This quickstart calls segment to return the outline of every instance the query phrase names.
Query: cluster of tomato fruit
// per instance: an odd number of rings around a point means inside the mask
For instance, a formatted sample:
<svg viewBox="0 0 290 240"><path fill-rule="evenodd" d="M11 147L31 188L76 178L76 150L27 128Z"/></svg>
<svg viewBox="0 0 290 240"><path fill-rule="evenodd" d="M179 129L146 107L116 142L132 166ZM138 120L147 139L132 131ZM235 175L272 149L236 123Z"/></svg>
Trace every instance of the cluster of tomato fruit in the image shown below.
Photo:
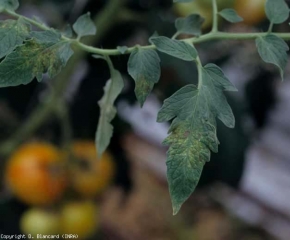
<svg viewBox="0 0 290 240"><path fill-rule="evenodd" d="M255 25L263 21L266 17L264 8L266 0L217 0L219 10L226 8L234 8L238 14L240 16L244 19L243 23L249 25ZM178 15L185 17L193 13L199 13L205 20L204 25L203 23L203 28L208 28L212 23L212 0L197 0L187 3L175 4L175 9Z"/></svg>
<svg viewBox="0 0 290 240"><path fill-rule="evenodd" d="M32 207L21 216L20 227L23 233L28 234L35 237L39 234L49 235L56 234L77 234L79 239L84 239L90 236L96 232L98 224L98 208L95 199L106 189L113 179L115 171L115 166L111 156L107 151L102 155L101 159L97 159L97 154L94 142L90 141L77 141L72 144L70 157L65 153L51 144L38 142L25 144L15 151L7 162L5 173L5 181L8 189L20 200Z"/></svg>

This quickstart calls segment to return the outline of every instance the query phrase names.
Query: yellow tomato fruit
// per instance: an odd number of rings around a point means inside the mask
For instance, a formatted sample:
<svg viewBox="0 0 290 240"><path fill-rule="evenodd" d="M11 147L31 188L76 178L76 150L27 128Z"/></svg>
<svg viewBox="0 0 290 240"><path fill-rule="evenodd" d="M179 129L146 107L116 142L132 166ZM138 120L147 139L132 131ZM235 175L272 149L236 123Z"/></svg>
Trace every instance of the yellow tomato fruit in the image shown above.
<svg viewBox="0 0 290 240"><path fill-rule="evenodd" d="M36 239L37 237L38 239L37 234L50 235L59 234L60 232L60 216L54 213L43 209L37 208L31 208L22 215L20 221L20 229L23 233L28 235Z"/></svg>
<svg viewBox="0 0 290 240"><path fill-rule="evenodd" d="M240 16L244 19L243 23L250 25L255 25L263 21L266 17L265 10L265 6L266 0L236 0L235 3L234 8L238 14Z"/></svg>
<svg viewBox="0 0 290 240"><path fill-rule="evenodd" d="M84 239L88 237L93 235L98 228L98 209L94 203L87 201L89 202L70 202L65 204L62 208L60 212L61 224L61 230L62 234L77 234L79 239Z"/></svg>

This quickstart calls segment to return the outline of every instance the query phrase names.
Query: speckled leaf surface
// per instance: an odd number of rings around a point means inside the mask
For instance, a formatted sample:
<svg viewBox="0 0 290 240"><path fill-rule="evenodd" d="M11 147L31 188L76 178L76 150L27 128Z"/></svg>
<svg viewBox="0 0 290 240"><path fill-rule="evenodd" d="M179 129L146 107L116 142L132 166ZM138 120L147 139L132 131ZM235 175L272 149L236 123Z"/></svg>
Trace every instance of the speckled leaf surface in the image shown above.
<svg viewBox="0 0 290 240"><path fill-rule="evenodd" d="M44 73L48 73L49 77L53 77L58 74L60 70L64 67L73 53L70 47L70 43L62 40L61 39L58 33L51 31L43 31L39 32L31 33L32 38L16 48L12 53L8 54L4 60L0 64L0 87L16 86L22 84L27 84L32 81L36 77L40 81L42 80L42 76Z"/></svg>
<svg viewBox="0 0 290 240"><path fill-rule="evenodd" d="M170 135L165 139L164 144L170 146L167 155L167 174L169 185L169 189L173 207L173 213L177 214L183 204L196 188L205 163L210 160L210 151L217 152L219 143L216 133L216 118L218 118L227 126L232 128L235 124L234 116L230 107L224 95L223 91L236 91L236 89L224 75L221 69L213 64L209 64L202 68L201 74L202 80L199 88L193 85L187 85L165 100L163 105L158 115L158 122L173 120L169 132Z"/></svg>

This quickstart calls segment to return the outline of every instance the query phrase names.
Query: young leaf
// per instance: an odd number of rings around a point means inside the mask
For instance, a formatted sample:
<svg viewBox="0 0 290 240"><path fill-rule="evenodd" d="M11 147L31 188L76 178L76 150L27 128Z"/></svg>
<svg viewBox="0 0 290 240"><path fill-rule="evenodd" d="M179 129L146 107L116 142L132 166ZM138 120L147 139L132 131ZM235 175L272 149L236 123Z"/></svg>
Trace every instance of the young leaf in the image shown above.
<svg viewBox="0 0 290 240"><path fill-rule="evenodd" d="M161 36L163 37L154 37L150 38L150 41L156 46L158 51L162 52L177 58L187 61L193 61L195 60L197 56L197 52L193 45L177 40L172 39L165 37Z"/></svg>
<svg viewBox="0 0 290 240"><path fill-rule="evenodd" d="M132 52L129 59L128 64L128 72L135 81L135 94L142 107L146 99L152 90L154 85L159 81L161 73L160 64L160 58L155 50L138 48Z"/></svg>
<svg viewBox="0 0 290 240"><path fill-rule="evenodd" d="M13 51L16 47L22 44L25 39L29 37L30 26L24 23L22 19L18 19L17 21L15 20L10 20L0 21L0 58L2 58Z"/></svg>
<svg viewBox="0 0 290 240"><path fill-rule="evenodd" d="M199 14L192 14L184 18L177 18L175 22L175 26L178 32L178 33L189 34L197 36L200 36L201 34L201 27L204 21L204 17L203 19Z"/></svg>
<svg viewBox="0 0 290 240"><path fill-rule="evenodd" d="M284 40L278 37L273 34L268 34L268 35L264 37L260 37L256 39L256 44L259 54L263 60L267 63L271 63L277 66L279 69L282 80L283 80L284 70L287 64L287 52L289 49L288 45L286 44Z"/></svg>
<svg viewBox="0 0 290 240"><path fill-rule="evenodd" d="M128 47L126 46L117 46L117 50L122 54L126 54L125 53L128 49Z"/></svg>
<svg viewBox="0 0 290 240"><path fill-rule="evenodd" d="M114 70L110 80L106 84L104 91L104 95L99 102L99 104L101 111L96 134L96 145L99 158L107 148L110 142L113 132L113 127L111 123L117 112L114 106L114 102L121 92L124 86L123 80L121 75L119 71Z"/></svg>
<svg viewBox="0 0 290 240"><path fill-rule="evenodd" d="M1 12L6 9L7 10L14 11L19 7L19 3L18 0L0 0L0 12Z"/></svg>
<svg viewBox="0 0 290 240"><path fill-rule="evenodd" d="M72 28L70 24L67 24L64 29L63 31L63 35L66 37L71 38L73 37L73 33Z"/></svg>
<svg viewBox="0 0 290 240"><path fill-rule="evenodd" d="M235 121L232 111L222 91L235 91L236 89L224 75L220 68L213 64L209 64L201 69L201 81L198 89L193 85L188 85L179 90L165 101L158 115L158 122L168 121L174 119L169 130L170 135L165 139L164 144L168 145L169 149L167 153L167 175L173 208L173 213L177 214L183 204L195 189L198 183L204 164L210 160L210 151L217 152L219 142L216 135L216 117L220 119L227 127L234 127Z"/></svg>
<svg viewBox="0 0 290 240"><path fill-rule="evenodd" d="M88 13L79 17L75 23L73 24L73 28L74 30L77 34L79 38L90 35L95 35L97 31L96 27L93 21L91 20L90 13Z"/></svg>
<svg viewBox="0 0 290 240"><path fill-rule="evenodd" d="M35 76L39 82L42 78L42 74L48 72L49 76L52 77L59 73L60 69L65 66L68 60L73 53L68 42L62 41L57 33L52 31L44 31L31 33L34 38L25 42L25 44L19 46L0 63L0 87L16 86L22 84L27 84L32 81Z"/></svg>
<svg viewBox="0 0 290 240"><path fill-rule="evenodd" d="M289 8L285 1L286 0L266 0L265 11L267 16L271 23L278 24L282 23L288 19L289 15Z"/></svg>
<svg viewBox="0 0 290 240"><path fill-rule="evenodd" d="M232 23L235 23L243 21L243 18L239 16L235 10L233 9L223 9L223 10L219 12L219 15L223 17L226 20Z"/></svg>

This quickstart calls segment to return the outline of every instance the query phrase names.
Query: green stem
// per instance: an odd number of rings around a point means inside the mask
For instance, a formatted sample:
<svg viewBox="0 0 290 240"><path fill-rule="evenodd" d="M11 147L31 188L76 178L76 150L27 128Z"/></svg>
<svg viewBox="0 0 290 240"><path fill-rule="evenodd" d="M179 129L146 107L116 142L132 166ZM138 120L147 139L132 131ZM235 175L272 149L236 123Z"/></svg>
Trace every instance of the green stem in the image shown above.
<svg viewBox="0 0 290 240"><path fill-rule="evenodd" d="M272 21L269 26L268 33L271 33L273 30L274 23Z"/></svg>
<svg viewBox="0 0 290 240"><path fill-rule="evenodd" d="M198 73L198 89L200 89L202 85L202 66L203 68L201 61L199 57L197 57L196 61Z"/></svg>
<svg viewBox="0 0 290 240"><path fill-rule="evenodd" d="M269 33L265 32L249 33L237 33L217 32L210 32L210 33L203 35L199 37L196 37L180 40L191 44L195 44L216 40L252 40L261 37L265 36ZM74 44L79 47L83 50L94 54L105 55L119 55L121 54L118 49L104 49L92 47L79 42L74 41ZM285 40L290 40L290 33L275 33L273 34ZM148 45L146 46L140 46L141 49L156 49L156 45ZM136 46L127 49L126 54L128 54L132 52L136 49Z"/></svg>
<svg viewBox="0 0 290 240"><path fill-rule="evenodd" d="M212 32L214 33L218 32L218 7L217 2L216 0L212 0L212 5L213 17Z"/></svg>
<svg viewBox="0 0 290 240"><path fill-rule="evenodd" d="M201 36L179 40L192 44L201 43L216 40L252 40L261 37L265 36L269 33L267 32L243 33L238 33L218 32L218 10L216 0L213 0L213 12L214 16L213 27L211 32ZM71 39L64 36L62 36L62 39L71 42L75 46L84 51L88 53L96 54L104 56L117 55L121 54L118 49L106 49L90 46L90 43L84 43L80 42L75 39ZM35 20L31 19L10 11L6 11L6 13L14 17L18 18L22 17L27 21L43 30L49 30L50 28L35 21ZM290 33L272 33L275 35L285 40L290 40ZM142 49L156 49L156 46L152 45L145 46L138 46ZM125 54L129 54L135 50L136 46L128 48ZM270 24L269 31L272 31L273 24ZM175 38L179 35L176 33L172 38ZM98 29L98 37L100 34L100 29ZM103 24L107 24L104 21Z"/></svg>
<svg viewBox="0 0 290 240"><path fill-rule="evenodd" d="M176 39L180 34L180 32L176 32L172 37L172 39Z"/></svg>
<svg viewBox="0 0 290 240"><path fill-rule="evenodd" d="M112 78L113 73L115 69L112 62L110 57L109 56L105 56L105 59L109 67L110 73Z"/></svg>

